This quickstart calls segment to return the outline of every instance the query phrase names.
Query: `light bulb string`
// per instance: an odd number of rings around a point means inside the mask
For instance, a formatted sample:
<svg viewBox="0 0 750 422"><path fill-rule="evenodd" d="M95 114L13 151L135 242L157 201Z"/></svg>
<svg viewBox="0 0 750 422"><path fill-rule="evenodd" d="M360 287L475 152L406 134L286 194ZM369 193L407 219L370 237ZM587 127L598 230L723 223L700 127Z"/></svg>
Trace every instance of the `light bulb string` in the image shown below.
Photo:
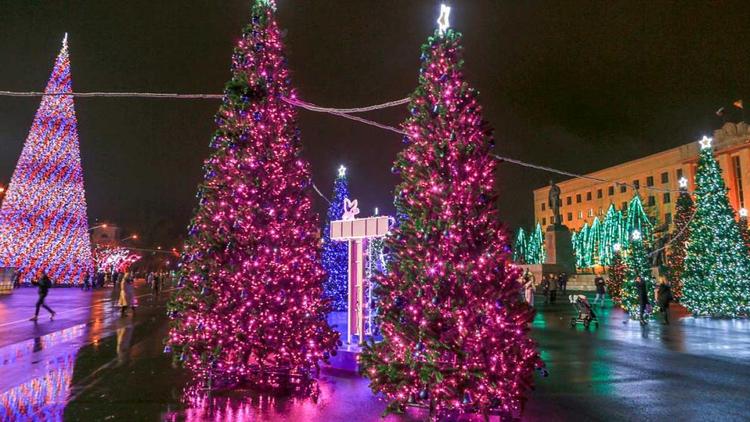
<svg viewBox="0 0 750 422"><path fill-rule="evenodd" d="M380 123L357 116L350 115L353 113L366 112L399 106L409 102L411 98L404 98L370 106L351 108L339 108L323 107L294 98L282 98L282 100L294 106L315 112L325 113L355 121L406 136L406 132L398 128ZM225 96L219 94L191 94L157 93L119 92L51 92L27 91L23 92L17 91L0 91L0 96L29 97L71 95L75 97L107 97L126 98L130 97L141 98L174 99L221 99ZM670 192L679 193L684 191L690 193L685 190L666 189L655 187L637 187L630 183L574 173L546 166L526 162L508 157L504 157L497 154L492 154L493 157L500 161L538 170L563 175L568 177L629 187L637 192L641 189L659 192Z"/></svg>

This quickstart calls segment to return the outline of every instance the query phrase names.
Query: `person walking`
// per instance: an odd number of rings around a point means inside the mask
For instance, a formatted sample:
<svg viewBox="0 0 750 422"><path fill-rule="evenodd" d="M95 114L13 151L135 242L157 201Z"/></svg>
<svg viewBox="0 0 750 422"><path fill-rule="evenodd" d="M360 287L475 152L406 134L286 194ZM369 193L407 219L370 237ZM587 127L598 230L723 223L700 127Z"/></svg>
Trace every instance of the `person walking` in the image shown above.
<svg viewBox="0 0 750 422"><path fill-rule="evenodd" d="M155 299L158 298L159 293L161 286L161 278L162 278L160 273L158 273L154 275L152 273L152 284L153 294Z"/></svg>
<svg viewBox="0 0 750 422"><path fill-rule="evenodd" d="M550 285L551 283L549 274L543 276L542 280L542 284L543 294L545 299L544 301L544 305L549 304Z"/></svg>
<svg viewBox="0 0 750 422"><path fill-rule="evenodd" d="M129 306L135 314L134 292L133 287L133 277L130 272L123 274L120 283L120 292L119 297L118 304L121 308L121 316L124 316L127 309Z"/></svg>
<svg viewBox="0 0 750 422"><path fill-rule="evenodd" d="M53 320L56 314L45 302L46 297L48 294L49 290L52 286L52 283L48 276L46 272L43 272L41 279L34 283L38 286L38 300L36 306L35 315L29 320L33 321L37 321L40 309L40 307L44 307L50 314L50 320Z"/></svg>
<svg viewBox="0 0 750 422"><path fill-rule="evenodd" d="M549 276L550 300L550 304L554 304L556 302L556 298L558 287L558 277L554 274L550 274Z"/></svg>
<svg viewBox="0 0 750 422"><path fill-rule="evenodd" d="M566 273L562 272L559 277L560 287L560 289L563 295L565 295L567 291L567 287L568 277Z"/></svg>
<svg viewBox="0 0 750 422"><path fill-rule="evenodd" d="M524 294L525 300L530 306L534 307L534 290L536 286L535 283L535 277L533 273L527 268L524 274L523 279Z"/></svg>
<svg viewBox="0 0 750 422"><path fill-rule="evenodd" d="M91 280L90 273L88 272L86 272L84 276L84 282L83 280L82 290L85 291L91 290Z"/></svg>
<svg viewBox="0 0 750 422"><path fill-rule="evenodd" d="M657 294L657 299L660 310L663 315L665 324L669 325L669 306L673 298L672 297L671 288L668 282L663 275L660 279L660 283L658 287Z"/></svg>
<svg viewBox="0 0 750 422"><path fill-rule="evenodd" d="M648 304L648 289L646 285L641 276L636 276L635 281L636 286L638 295L639 303L639 320L642 326L646 324L644 317L644 313Z"/></svg>
<svg viewBox="0 0 750 422"><path fill-rule="evenodd" d="M599 306L603 306L605 303L605 280L601 275L597 275L594 280L595 284L596 292L596 296L592 304L599 304Z"/></svg>

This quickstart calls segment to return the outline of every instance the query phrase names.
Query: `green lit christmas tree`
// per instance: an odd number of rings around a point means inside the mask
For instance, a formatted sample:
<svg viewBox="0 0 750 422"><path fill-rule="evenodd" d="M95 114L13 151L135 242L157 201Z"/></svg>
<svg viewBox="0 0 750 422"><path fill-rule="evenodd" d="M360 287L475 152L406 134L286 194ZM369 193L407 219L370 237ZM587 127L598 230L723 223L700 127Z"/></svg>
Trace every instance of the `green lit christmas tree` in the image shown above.
<svg viewBox="0 0 750 422"><path fill-rule="evenodd" d="M683 296L682 303L695 315L721 317L733 317L747 315L750 308L750 259L732 208L728 200L727 191L718 163L713 156L710 138L704 137L702 141L696 180L696 212L689 225L690 233L685 261Z"/></svg>
<svg viewBox="0 0 750 422"><path fill-rule="evenodd" d="M520 264L525 264L526 248L526 235L524 230L522 227L518 229L516 237L513 246L513 262Z"/></svg>
<svg viewBox="0 0 750 422"><path fill-rule="evenodd" d="M693 201L690 195L687 191L687 179L683 178L679 181L681 190L677 200L674 224L674 228L672 232L672 239L670 244L668 264L668 272L671 283L671 290L673 297L678 300L682 297L683 275L685 262L685 258L687 251L687 243L690 231L689 227L689 223L695 209Z"/></svg>
<svg viewBox="0 0 750 422"><path fill-rule="evenodd" d="M620 245L616 244L614 248L615 252L608 270L607 291L609 295L614 303L620 304L622 287L626 276L627 267L620 250Z"/></svg>
<svg viewBox="0 0 750 422"><path fill-rule="evenodd" d="M639 290L635 278L640 277L645 285L648 303L653 304L654 300L654 278L652 274L649 257L647 253L645 241L642 235L637 229L632 232L629 248L629 253L627 257L627 268L625 272L626 276L622 286L620 302L620 306L630 315L631 319L638 319L640 307ZM642 317L646 319L650 317L650 311L646 309Z"/></svg>

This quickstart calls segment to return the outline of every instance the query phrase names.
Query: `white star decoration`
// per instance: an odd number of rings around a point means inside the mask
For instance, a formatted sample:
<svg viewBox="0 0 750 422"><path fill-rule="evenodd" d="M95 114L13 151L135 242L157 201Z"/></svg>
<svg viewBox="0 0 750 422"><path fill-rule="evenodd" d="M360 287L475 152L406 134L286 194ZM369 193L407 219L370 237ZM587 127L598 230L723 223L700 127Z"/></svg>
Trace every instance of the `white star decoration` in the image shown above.
<svg viewBox="0 0 750 422"><path fill-rule="evenodd" d="M339 177L342 177L346 175L346 170L347 170L345 166L341 165L338 170L338 173Z"/></svg>
<svg viewBox="0 0 750 422"><path fill-rule="evenodd" d="M638 230L634 230L631 235L631 239L635 241L638 240L640 240L642 236L640 231Z"/></svg>
<svg viewBox="0 0 750 422"><path fill-rule="evenodd" d="M678 182L679 183L679 187L685 189L688 187L688 179L684 177L681 177Z"/></svg>
<svg viewBox="0 0 750 422"><path fill-rule="evenodd" d="M444 34L447 29L448 29L450 25L449 18L451 8L445 5L446 4L441 4L440 15L437 21L438 25L439 25L438 29L440 34Z"/></svg>
<svg viewBox="0 0 750 422"><path fill-rule="evenodd" d="M711 148L712 138L706 137L708 136L703 136L703 138L699 141L701 150L702 149L706 149Z"/></svg>

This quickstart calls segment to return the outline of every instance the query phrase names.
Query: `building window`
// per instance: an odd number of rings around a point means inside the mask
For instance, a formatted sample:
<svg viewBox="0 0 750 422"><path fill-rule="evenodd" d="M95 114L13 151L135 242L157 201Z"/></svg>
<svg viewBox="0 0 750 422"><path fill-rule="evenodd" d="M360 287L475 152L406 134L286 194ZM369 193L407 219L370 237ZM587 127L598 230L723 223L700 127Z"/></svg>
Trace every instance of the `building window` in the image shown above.
<svg viewBox="0 0 750 422"><path fill-rule="evenodd" d="M569 195L566 199L566 203L567 205L571 205L572 203L572 197L570 196Z"/></svg>
<svg viewBox="0 0 750 422"><path fill-rule="evenodd" d="M604 214L603 209L602 207L599 207L598 215L602 215Z"/></svg>
<svg viewBox="0 0 750 422"><path fill-rule="evenodd" d="M573 217L573 216L572 212L568 212L567 215L567 221L572 221Z"/></svg>
<svg viewBox="0 0 750 422"><path fill-rule="evenodd" d="M599 199L603 198L603 191L602 189L598 189L597 194L597 198Z"/></svg>
<svg viewBox="0 0 750 422"><path fill-rule="evenodd" d="M587 192L586 196L586 200L589 201L593 200L592 199L592 192Z"/></svg>
<svg viewBox="0 0 750 422"><path fill-rule="evenodd" d="M577 194L576 197L576 201L577 203L581 203L582 202L582 198L581 194Z"/></svg>
<svg viewBox="0 0 750 422"><path fill-rule="evenodd" d="M647 205L650 206L654 206L656 205L656 201L654 196L652 195L648 197L648 200Z"/></svg>
<svg viewBox="0 0 750 422"><path fill-rule="evenodd" d="M632 183L632 184L636 190L640 188L640 185L639 180L634 180Z"/></svg>
<svg viewBox="0 0 750 422"><path fill-rule="evenodd" d="M624 211L625 210L627 209L627 204L628 206L627 202L623 202L621 203L621 207L620 209Z"/></svg>
<svg viewBox="0 0 750 422"><path fill-rule="evenodd" d="M621 184L620 187L620 193L626 193L627 189L627 186L625 184Z"/></svg>
<svg viewBox="0 0 750 422"><path fill-rule="evenodd" d="M608 196L613 196L614 194L614 186L610 186L608 189Z"/></svg>
<svg viewBox="0 0 750 422"><path fill-rule="evenodd" d="M589 209L588 213L588 217L593 217L593 209Z"/></svg>
<svg viewBox="0 0 750 422"><path fill-rule="evenodd" d="M669 173L667 172L663 172L661 175L661 183L664 184L668 183L669 181Z"/></svg>
<svg viewBox="0 0 750 422"><path fill-rule="evenodd" d="M546 218L542 218L542 226L546 226Z"/></svg>
<svg viewBox="0 0 750 422"><path fill-rule="evenodd" d="M666 213L664 216L664 220L667 225L668 223L668 225L672 223L672 214L670 213Z"/></svg>
<svg viewBox="0 0 750 422"><path fill-rule="evenodd" d="M648 176L646 180L646 183L648 187L650 187L654 186L654 180L653 176Z"/></svg>
<svg viewBox="0 0 750 422"><path fill-rule="evenodd" d="M742 176L740 158L739 156L732 157L733 163L734 174L735 182L735 189L736 189L739 206L741 208L745 208L744 202L744 198L742 180Z"/></svg>
<svg viewBox="0 0 750 422"><path fill-rule="evenodd" d="M541 205L541 210L544 211L545 211L546 207L546 203L544 202L542 202Z"/></svg>
<svg viewBox="0 0 750 422"><path fill-rule="evenodd" d="M665 204L669 204L671 201L671 196L669 192L667 192L663 194L663 203Z"/></svg>
<svg viewBox="0 0 750 422"><path fill-rule="evenodd" d="M683 171L681 168L676 170L676 174L677 180L681 179L683 176Z"/></svg>

